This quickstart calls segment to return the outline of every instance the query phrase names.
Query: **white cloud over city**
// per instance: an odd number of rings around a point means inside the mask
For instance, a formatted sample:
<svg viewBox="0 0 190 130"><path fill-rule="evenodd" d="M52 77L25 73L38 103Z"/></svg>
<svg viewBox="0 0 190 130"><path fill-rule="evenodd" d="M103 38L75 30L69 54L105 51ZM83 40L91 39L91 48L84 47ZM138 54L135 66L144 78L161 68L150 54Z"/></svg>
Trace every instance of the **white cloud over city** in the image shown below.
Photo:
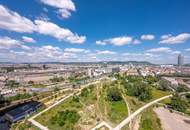
<svg viewBox="0 0 190 130"><path fill-rule="evenodd" d="M183 43L190 39L190 34L188 33L182 33L180 34L179 34L175 36L173 36L170 34L165 35L161 36L161 41L158 43L169 44L176 44Z"/></svg>
<svg viewBox="0 0 190 130"><path fill-rule="evenodd" d="M141 36L141 40L152 40L156 37L155 36L151 34L146 34L148 35L143 35Z"/></svg>
<svg viewBox="0 0 190 130"><path fill-rule="evenodd" d="M42 3L47 5L58 9L57 13L63 18L69 18L71 16L71 12L76 11L75 4L71 1L73 0L40 0Z"/></svg>
<svg viewBox="0 0 190 130"><path fill-rule="evenodd" d="M23 42L34 43L37 41L32 38L27 36L22 36L22 38Z"/></svg>
<svg viewBox="0 0 190 130"><path fill-rule="evenodd" d="M50 36L55 38L61 41L69 42L70 43L81 44L85 42L86 40L86 36L80 36L76 33L74 33L68 29L66 28L61 27L56 24L49 21L42 20L38 20L32 21L31 20L27 18L22 16L16 12L12 11L5 7L1 5L0 6L0 28L3 29L17 32L22 33L33 33L37 32L37 33Z"/></svg>
<svg viewBox="0 0 190 130"><path fill-rule="evenodd" d="M131 44L131 43L133 39L132 37L128 36L122 36L120 37L116 37L103 40L100 40L96 41L96 44L99 45L104 45L111 44L117 46L121 46L129 44Z"/></svg>
<svg viewBox="0 0 190 130"><path fill-rule="evenodd" d="M168 47L160 47L158 48L154 48L147 50L147 52L156 53L165 53L172 52L172 50Z"/></svg>

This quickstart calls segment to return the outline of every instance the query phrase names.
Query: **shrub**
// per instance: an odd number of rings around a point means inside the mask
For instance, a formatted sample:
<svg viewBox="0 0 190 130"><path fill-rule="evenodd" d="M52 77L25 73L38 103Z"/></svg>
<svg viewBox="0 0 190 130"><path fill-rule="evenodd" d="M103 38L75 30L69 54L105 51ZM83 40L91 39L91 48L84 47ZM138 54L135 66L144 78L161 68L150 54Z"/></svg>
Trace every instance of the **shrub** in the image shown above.
<svg viewBox="0 0 190 130"><path fill-rule="evenodd" d="M72 99L74 102L79 102L80 99L79 98L77 95L74 95Z"/></svg>
<svg viewBox="0 0 190 130"><path fill-rule="evenodd" d="M114 87L112 87L108 89L107 92L107 97L109 101L121 101L122 99L121 94L118 88Z"/></svg>
<svg viewBox="0 0 190 130"><path fill-rule="evenodd" d="M152 98L152 94L151 87L147 84L141 81L135 81L137 82L129 83L125 84L125 88L127 89L127 94L130 96L134 96L138 98L139 100L143 101L148 100Z"/></svg>
<svg viewBox="0 0 190 130"><path fill-rule="evenodd" d="M83 97L87 97L89 93L89 92L88 88L84 88L81 92L81 96Z"/></svg>
<svg viewBox="0 0 190 130"><path fill-rule="evenodd" d="M57 114L50 119L50 122L53 124L58 124L60 126L69 125L70 127L74 126L75 122L76 124L80 118L80 116L76 111L72 110L66 110L64 111L58 112Z"/></svg>
<svg viewBox="0 0 190 130"><path fill-rule="evenodd" d="M177 95L173 95L175 96L171 98L171 104L170 104L173 109L181 112L186 112L186 111L188 107L188 103L179 96Z"/></svg>

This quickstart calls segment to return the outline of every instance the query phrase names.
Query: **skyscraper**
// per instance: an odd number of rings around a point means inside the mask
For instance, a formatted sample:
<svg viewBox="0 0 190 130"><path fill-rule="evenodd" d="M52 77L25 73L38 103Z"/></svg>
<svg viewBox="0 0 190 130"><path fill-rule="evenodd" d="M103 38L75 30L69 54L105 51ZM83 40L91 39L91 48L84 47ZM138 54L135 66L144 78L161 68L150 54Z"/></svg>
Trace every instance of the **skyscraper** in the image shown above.
<svg viewBox="0 0 190 130"><path fill-rule="evenodd" d="M182 66L184 63L184 56L181 54L179 54L178 57L178 66Z"/></svg>

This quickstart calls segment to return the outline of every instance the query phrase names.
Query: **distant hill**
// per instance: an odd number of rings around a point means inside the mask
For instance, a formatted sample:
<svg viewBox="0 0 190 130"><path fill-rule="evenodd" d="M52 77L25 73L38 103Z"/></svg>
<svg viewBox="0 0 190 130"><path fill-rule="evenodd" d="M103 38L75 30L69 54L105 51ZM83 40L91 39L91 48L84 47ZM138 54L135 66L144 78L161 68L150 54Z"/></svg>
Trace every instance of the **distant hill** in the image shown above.
<svg viewBox="0 0 190 130"><path fill-rule="evenodd" d="M153 65L153 64L147 61L109 61L105 63L110 64L127 64L140 65Z"/></svg>
<svg viewBox="0 0 190 130"><path fill-rule="evenodd" d="M44 62L30 63L24 62L26 63L18 63L19 64L126 64L141 65L156 65L154 64L153 64L147 61L101 61L99 62ZM0 64L17 64L17 63L11 62L0 62Z"/></svg>

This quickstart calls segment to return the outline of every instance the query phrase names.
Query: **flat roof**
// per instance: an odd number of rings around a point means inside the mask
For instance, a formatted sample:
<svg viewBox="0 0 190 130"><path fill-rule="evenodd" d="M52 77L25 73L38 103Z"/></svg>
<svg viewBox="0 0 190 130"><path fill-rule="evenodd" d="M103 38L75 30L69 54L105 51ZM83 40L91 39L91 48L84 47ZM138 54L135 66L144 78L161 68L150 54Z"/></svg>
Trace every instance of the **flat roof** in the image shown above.
<svg viewBox="0 0 190 130"><path fill-rule="evenodd" d="M34 108L42 103L34 101L29 103L28 103L24 105L18 107L6 113L9 115L13 117L17 116L18 115L23 113L32 108Z"/></svg>

